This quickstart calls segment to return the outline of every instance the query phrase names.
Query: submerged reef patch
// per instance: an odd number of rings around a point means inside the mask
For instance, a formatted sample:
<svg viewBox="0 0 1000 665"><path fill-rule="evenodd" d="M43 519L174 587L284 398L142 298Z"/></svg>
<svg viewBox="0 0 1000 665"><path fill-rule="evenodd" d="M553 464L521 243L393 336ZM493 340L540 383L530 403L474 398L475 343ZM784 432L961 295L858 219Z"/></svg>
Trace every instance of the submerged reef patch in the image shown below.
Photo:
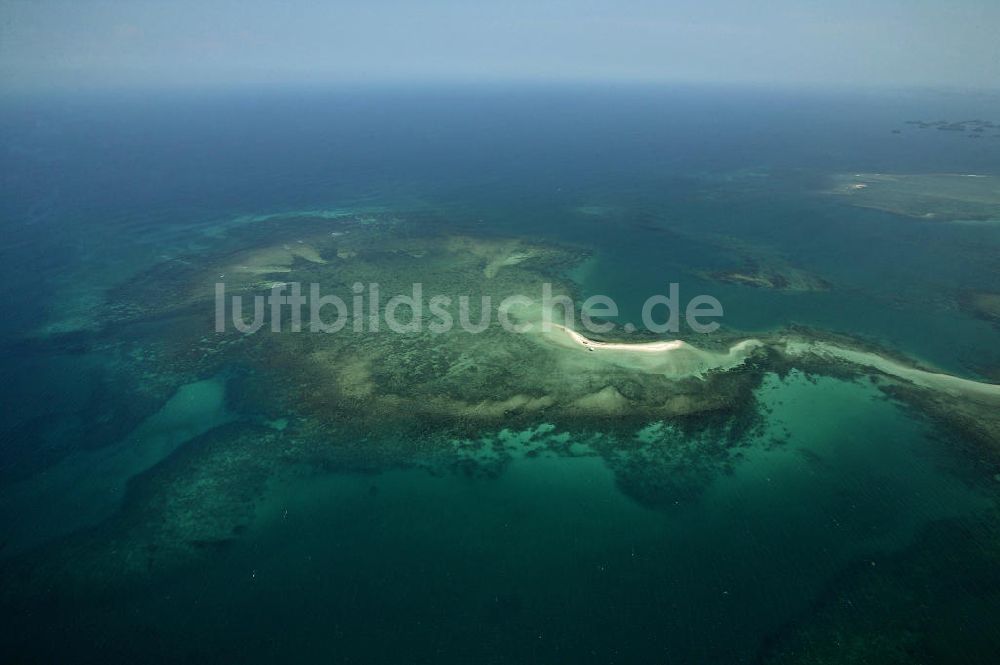
<svg viewBox="0 0 1000 665"><path fill-rule="evenodd" d="M694 501L715 476L726 472L756 437L765 415L757 394L765 378L794 370L874 382L888 395L978 442L985 459L1000 460L1000 387L939 373L855 339L811 330L783 330L750 337L719 332L670 341L637 332L624 338L582 333L562 319L546 331L538 326L542 305L531 297L509 313L533 329L518 335L493 320L477 335L457 328L442 333L357 329L349 312L345 327L334 333L291 333L286 322L275 332L265 325L258 333L215 332L214 285L222 278L232 293L248 296L268 290L274 282L319 283L326 291L350 295L353 284L379 283L381 304L420 281L426 292L469 296L472 320L479 320L481 298L538 294L541 283L550 284L554 294L578 301L577 286L564 275L588 255L585 249L538 240L459 234L428 216L376 213L357 218L349 215L265 218L231 231L208 250L150 267L110 293L106 325L85 340L96 348L129 339L132 374L167 377L172 387L215 376L225 381L225 408L235 421L206 431L131 481L122 510L105 523L61 542L50 568L68 576L101 578L115 570L141 576L161 566L178 566L224 549L256 520L254 503L275 476L332 469L372 473L400 467L424 468L434 473L498 474L514 455L597 455L605 461L625 494L650 507Z"/></svg>
<svg viewBox="0 0 1000 665"><path fill-rule="evenodd" d="M958 220L989 221L1000 220L1000 178L992 175L966 174L898 174L861 173L857 174L840 174L833 176L829 192L853 206L876 209L907 217L929 220L952 221Z"/></svg>
<svg viewBox="0 0 1000 665"><path fill-rule="evenodd" d="M975 317L984 320L988 321L1000 327L1000 293L981 291L969 291L962 294L958 301L961 308Z"/></svg>
<svg viewBox="0 0 1000 665"><path fill-rule="evenodd" d="M538 240L456 234L429 216L380 213L363 217L274 217L235 230L214 249L149 270L113 293L111 329L168 322L156 356L163 372L214 375L224 368L246 388L236 393L274 418L291 414L333 427L383 428L390 424L423 432L461 432L485 427L528 426L543 421L564 424L599 422L638 429L659 419L716 417L752 409L752 394L764 373L795 365L822 372L873 374L912 393L982 411L990 422L998 388L927 370L846 337L837 338L818 331L778 331L750 338L720 332L671 342L638 333L619 339L583 334L557 321L546 331L539 324L546 314L536 296L544 282L555 295L577 300L576 285L564 275L586 257L586 250ZM213 332L213 284L224 278L229 292L251 296L278 282L316 283L347 298L353 285L378 283L380 306L420 282L425 292L468 297L471 321L479 321L484 297L496 303L510 296L529 296L509 311L514 320L531 325L528 331L515 335L493 319L477 335L458 328L434 333L425 325L407 334L363 327L348 313L344 327L333 334L291 334L287 328L250 334Z"/></svg>
<svg viewBox="0 0 1000 665"><path fill-rule="evenodd" d="M826 291L831 288L830 283L823 279L810 273L788 266L762 266L751 262L742 268L708 273L704 273L703 277L716 281L754 288L760 288L784 291L801 292Z"/></svg>

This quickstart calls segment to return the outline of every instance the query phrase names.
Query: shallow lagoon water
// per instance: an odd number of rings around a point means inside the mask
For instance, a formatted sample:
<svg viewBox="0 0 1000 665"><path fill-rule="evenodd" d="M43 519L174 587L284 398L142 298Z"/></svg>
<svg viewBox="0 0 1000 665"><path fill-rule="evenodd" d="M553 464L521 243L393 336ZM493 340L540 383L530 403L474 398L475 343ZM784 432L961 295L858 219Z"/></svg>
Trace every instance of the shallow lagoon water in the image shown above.
<svg viewBox="0 0 1000 665"><path fill-rule="evenodd" d="M454 231L549 239L585 248L593 257L573 275L584 293L612 294L633 321L645 297L678 280L686 297L707 291L724 301L728 329L756 331L797 323L856 334L958 375L982 377L1000 366L997 328L954 308L961 289L999 290L998 229L987 224L932 226L816 197L823 174L855 170L997 170L997 149L925 134L898 139L887 129L909 115L932 115L953 104L980 116L991 100L799 100L791 107L742 91L737 111L706 120L718 93L625 94L617 107L577 92L559 96L532 94L455 96L448 104L394 95L342 102L321 97L265 100L255 112L236 100L176 100L184 115L133 100L95 102L72 111L16 106L3 115L20 152L3 184L4 218L18 240L2 270L13 302L3 399L23 406L6 423L0 496L6 505L0 551L5 575L38 575L2 597L11 627L0 646L8 655L97 661L109 653L141 660L297 661L331 657L347 662L466 662L755 662L786 654L800 634L844 634L841 591L890 636L899 627L860 601L869 576L885 584L904 631L937 631L912 659L985 663L991 642L980 621L1000 609L982 559L998 548L994 533L997 484L969 443L861 380L771 375L757 391L764 426L738 443L733 460L655 506L639 501L586 439L530 455L515 431L503 456L481 447L492 473L465 473L466 465L363 469L291 463L246 480L245 520L232 537L201 543L195 559L161 554L146 576L110 567L83 583L53 571L103 543L129 537L128 512L193 458L211 442L200 435L228 421L296 430L297 414L266 412L233 376L146 376L148 394L121 380L135 342L154 336L150 328L114 330L95 344L89 337L107 290L158 262L185 261L263 215L303 211L370 207L424 213ZM748 256L757 261L779 258L830 280L828 293L786 293L711 282L703 272L738 267ZM928 593L922 615L901 599L918 589ZM947 594L923 582L925 569L942 582ZM189 323L158 322L157 334ZM368 111L392 109L377 125ZM176 154L170 141L183 134L185 148ZM458 123L447 132L435 117Z"/></svg>

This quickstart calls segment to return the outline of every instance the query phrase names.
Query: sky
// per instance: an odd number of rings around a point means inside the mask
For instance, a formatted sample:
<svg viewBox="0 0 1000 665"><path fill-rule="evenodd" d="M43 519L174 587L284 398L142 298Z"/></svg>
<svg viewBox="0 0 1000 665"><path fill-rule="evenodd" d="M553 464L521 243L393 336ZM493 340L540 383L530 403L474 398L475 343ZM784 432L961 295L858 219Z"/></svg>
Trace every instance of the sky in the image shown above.
<svg viewBox="0 0 1000 665"><path fill-rule="evenodd" d="M818 86L1000 88L1000 0L577 0L507 0L496 2L469 0L0 0L0 89L199 87L314 84L558 81L726 83Z"/></svg>

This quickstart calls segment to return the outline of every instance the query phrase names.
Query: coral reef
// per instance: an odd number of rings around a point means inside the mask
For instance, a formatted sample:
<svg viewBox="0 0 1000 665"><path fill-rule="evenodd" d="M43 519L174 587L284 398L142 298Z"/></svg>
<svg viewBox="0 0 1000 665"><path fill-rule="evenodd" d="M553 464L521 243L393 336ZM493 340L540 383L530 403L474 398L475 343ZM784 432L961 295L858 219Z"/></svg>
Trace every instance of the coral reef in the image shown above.
<svg viewBox="0 0 1000 665"><path fill-rule="evenodd" d="M850 205L875 209L918 219L949 221L958 220L1000 220L1000 182L996 176L972 174L916 174L910 175L861 173L857 174L840 174L833 177L830 193L841 198Z"/></svg>
<svg viewBox="0 0 1000 665"><path fill-rule="evenodd" d="M750 337L719 333L668 342L638 333L622 338L580 334L563 320L547 331L538 328L540 284L550 283L554 295L575 298L575 285L563 275L587 255L583 250L548 242L446 233L429 218L417 224L381 214L266 218L230 231L209 250L153 266L111 294L104 328L73 339L96 348L129 348L120 371L136 385L147 379L163 402L183 384L218 376L226 381L226 406L237 418L201 434L131 481L120 511L108 521L56 543L31 575L67 576L78 580L147 574L162 567L181 567L207 553L222 550L253 521L255 499L274 477L303 470L332 468L371 472L414 466L438 473L497 474L515 456L587 454L603 457L624 493L651 507L691 501L750 444L758 445L762 413L756 392L766 376L797 371L875 382L887 396L974 440L990 470L1000 458L1000 387L946 375L852 338L800 328ZM215 332L215 284L222 279L229 295L265 295L276 282L315 283L351 303L355 284L379 284L379 295L363 294L383 307L394 294L407 294L418 281L425 295L469 296L473 323L483 314L482 298L529 297L511 316L534 329L512 334L494 318L476 335L460 327L434 333L431 312L400 309L403 321L422 323L414 332L373 331L368 316L349 310L339 332L291 332L289 320L275 333L268 322L256 333Z"/></svg>

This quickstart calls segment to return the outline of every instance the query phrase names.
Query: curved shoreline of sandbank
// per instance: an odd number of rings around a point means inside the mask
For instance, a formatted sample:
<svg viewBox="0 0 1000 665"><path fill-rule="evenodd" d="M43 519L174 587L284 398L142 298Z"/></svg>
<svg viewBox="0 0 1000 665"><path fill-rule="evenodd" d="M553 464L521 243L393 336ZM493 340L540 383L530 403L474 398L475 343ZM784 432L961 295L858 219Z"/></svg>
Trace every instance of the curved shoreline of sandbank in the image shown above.
<svg viewBox="0 0 1000 665"><path fill-rule="evenodd" d="M568 345L593 351L608 351L611 361L617 364L647 371L665 370L675 376L701 376L711 369L730 369L742 364L753 350L766 344L762 340L750 338L736 343L726 352L715 352L700 349L681 340L630 343L597 341L565 326L553 323L550 328L561 335L552 339L562 346ZM784 338L775 345L787 356L798 357L808 355L837 360L857 366L870 368L883 374L904 380L916 386L974 400L1000 403L1000 385L992 384L917 368L879 355L873 352L842 347L822 341L795 340ZM641 354L629 362L623 362L634 354ZM645 362L640 357L652 354Z"/></svg>
<svg viewBox="0 0 1000 665"><path fill-rule="evenodd" d="M605 364L643 373L661 374L674 379L702 378L710 371L732 369L744 363L753 351L763 345L761 341L753 339L744 340L723 351L702 350L681 340L630 343L624 342L606 342L589 339L584 335L561 324L550 323L540 327L541 338L549 344L568 350L586 350L590 352L585 357L575 353L566 355L566 363L576 366L595 364Z"/></svg>
<svg viewBox="0 0 1000 665"><path fill-rule="evenodd" d="M649 352L653 353L670 351L679 349L685 346L685 342L678 340L672 340L657 342L623 343L617 342L604 342L590 339L576 331L562 325L552 323L551 327L565 333L573 341L580 345L589 349L601 349L637 352Z"/></svg>
<svg viewBox="0 0 1000 665"><path fill-rule="evenodd" d="M804 341L786 340L784 350L790 357L811 354L821 357L832 358L859 366L871 368L884 374L905 380L917 386L979 401L984 400L1000 403L1000 385L981 382L952 375L916 368L882 356L872 352L846 348L821 341Z"/></svg>

